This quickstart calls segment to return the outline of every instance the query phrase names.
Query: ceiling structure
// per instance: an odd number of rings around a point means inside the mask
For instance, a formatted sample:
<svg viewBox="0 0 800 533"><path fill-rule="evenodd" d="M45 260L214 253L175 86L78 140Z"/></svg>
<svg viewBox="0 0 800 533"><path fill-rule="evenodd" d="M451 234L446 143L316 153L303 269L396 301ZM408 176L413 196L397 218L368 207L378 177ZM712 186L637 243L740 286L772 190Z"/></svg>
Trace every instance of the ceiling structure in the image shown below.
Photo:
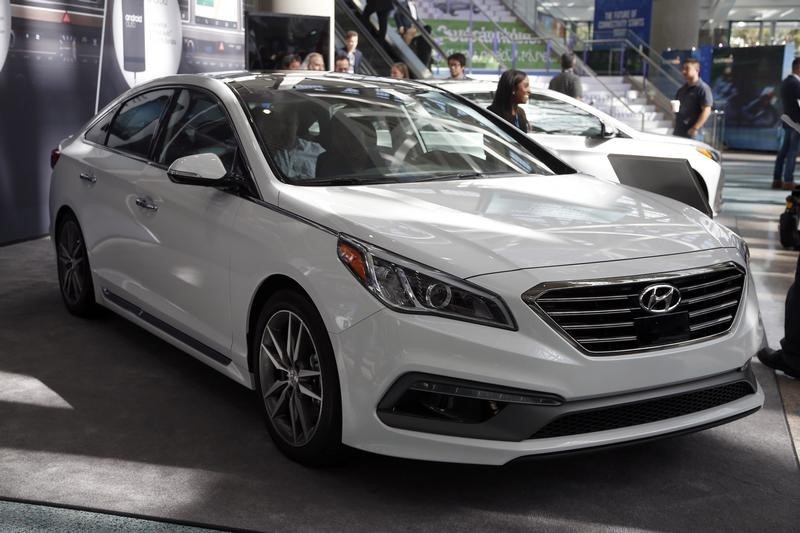
<svg viewBox="0 0 800 533"><path fill-rule="evenodd" d="M800 20L800 3L796 0L701 0L701 11L700 18L704 21L713 21L714 26L723 25L727 26L728 21L756 21L760 20L771 21L795 21ZM561 14L571 20L592 20L594 16L594 0L559 0L555 1L542 1L541 5L553 11L555 15Z"/></svg>

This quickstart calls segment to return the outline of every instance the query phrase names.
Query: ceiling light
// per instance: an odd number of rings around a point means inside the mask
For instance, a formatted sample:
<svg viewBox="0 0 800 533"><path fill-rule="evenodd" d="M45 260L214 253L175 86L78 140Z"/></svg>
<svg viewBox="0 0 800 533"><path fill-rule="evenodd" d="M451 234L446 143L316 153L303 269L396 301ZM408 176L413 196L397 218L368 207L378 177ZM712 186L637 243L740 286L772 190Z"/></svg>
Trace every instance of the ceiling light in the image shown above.
<svg viewBox="0 0 800 533"><path fill-rule="evenodd" d="M779 14L779 18L782 18L786 16L794 11L794 8L791 8Z"/></svg>

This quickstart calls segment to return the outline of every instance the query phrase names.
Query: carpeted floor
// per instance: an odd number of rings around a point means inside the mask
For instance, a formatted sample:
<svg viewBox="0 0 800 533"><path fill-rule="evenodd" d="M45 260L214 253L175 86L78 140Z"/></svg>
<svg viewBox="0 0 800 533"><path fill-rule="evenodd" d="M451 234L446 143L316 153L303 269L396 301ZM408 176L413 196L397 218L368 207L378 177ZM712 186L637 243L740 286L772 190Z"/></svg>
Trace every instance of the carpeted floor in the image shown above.
<svg viewBox="0 0 800 533"><path fill-rule="evenodd" d="M773 373L756 363L756 371L768 398L761 412L728 425L692 435L623 449L518 463L499 468L417 462L357 453L347 465L325 470L306 469L287 460L272 446L250 392L131 324L111 314L90 322L67 315L59 299L50 240L41 240L0 248L0 498L31 500L203 524L219 528L243 528L270 531L538 530L557 531L796 531L800 516L800 475Z"/></svg>

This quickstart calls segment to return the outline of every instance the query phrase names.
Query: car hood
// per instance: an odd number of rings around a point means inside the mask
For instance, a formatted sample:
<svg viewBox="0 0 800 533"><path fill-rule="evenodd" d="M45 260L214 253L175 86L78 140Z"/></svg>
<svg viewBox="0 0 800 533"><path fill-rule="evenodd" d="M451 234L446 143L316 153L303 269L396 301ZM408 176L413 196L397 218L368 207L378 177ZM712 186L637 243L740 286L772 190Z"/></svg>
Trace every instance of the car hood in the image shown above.
<svg viewBox="0 0 800 533"><path fill-rule="evenodd" d="M713 149L711 146L703 142L693 139L671 135L644 132L636 131L634 138L642 141L655 142L661 144L667 143L674 145L678 145L696 148Z"/></svg>
<svg viewBox="0 0 800 533"><path fill-rule="evenodd" d="M581 175L556 175L413 183L330 187L285 186L280 193L280 207L305 219L463 278L484 274L517 269L598 262L686 253L713 248L736 246L731 232L694 209L664 197Z"/></svg>

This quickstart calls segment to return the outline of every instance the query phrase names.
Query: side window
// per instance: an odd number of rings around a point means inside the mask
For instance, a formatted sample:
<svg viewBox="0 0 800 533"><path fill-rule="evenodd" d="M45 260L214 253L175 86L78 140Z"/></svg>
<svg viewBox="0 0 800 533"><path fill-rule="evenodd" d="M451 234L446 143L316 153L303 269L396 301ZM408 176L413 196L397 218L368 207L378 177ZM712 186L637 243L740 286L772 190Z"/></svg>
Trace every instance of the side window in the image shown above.
<svg viewBox="0 0 800 533"><path fill-rule="evenodd" d="M218 155L229 174L233 171L240 172L236 159L238 145L233 130L221 105L214 97L203 92L183 89L178 96L174 107L170 114L160 143L156 153L156 162L168 166L181 157L204 153L212 153Z"/></svg>
<svg viewBox="0 0 800 533"><path fill-rule="evenodd" d="M138 95L123 104L111 127L106 146L147 158L152 139L157 130L160 117L174 90L153 91Z"/></svg>
<svg viewBox="0 0 800 533"><path fill-rule="evenodd" d="M85 135L85 139L100 145L105 145L111 122L114 117L117 108L115 107L107 113L88 130Z"/></svg>
<svg viewBox="0 0 800 533"><path fill-rule="evenodd" d="M593 115L569 103L543 95L531 94L528 103L524 108L533 133L541 133L590 137L596 136L601 133L601 124L599 119Z"/></svg>

